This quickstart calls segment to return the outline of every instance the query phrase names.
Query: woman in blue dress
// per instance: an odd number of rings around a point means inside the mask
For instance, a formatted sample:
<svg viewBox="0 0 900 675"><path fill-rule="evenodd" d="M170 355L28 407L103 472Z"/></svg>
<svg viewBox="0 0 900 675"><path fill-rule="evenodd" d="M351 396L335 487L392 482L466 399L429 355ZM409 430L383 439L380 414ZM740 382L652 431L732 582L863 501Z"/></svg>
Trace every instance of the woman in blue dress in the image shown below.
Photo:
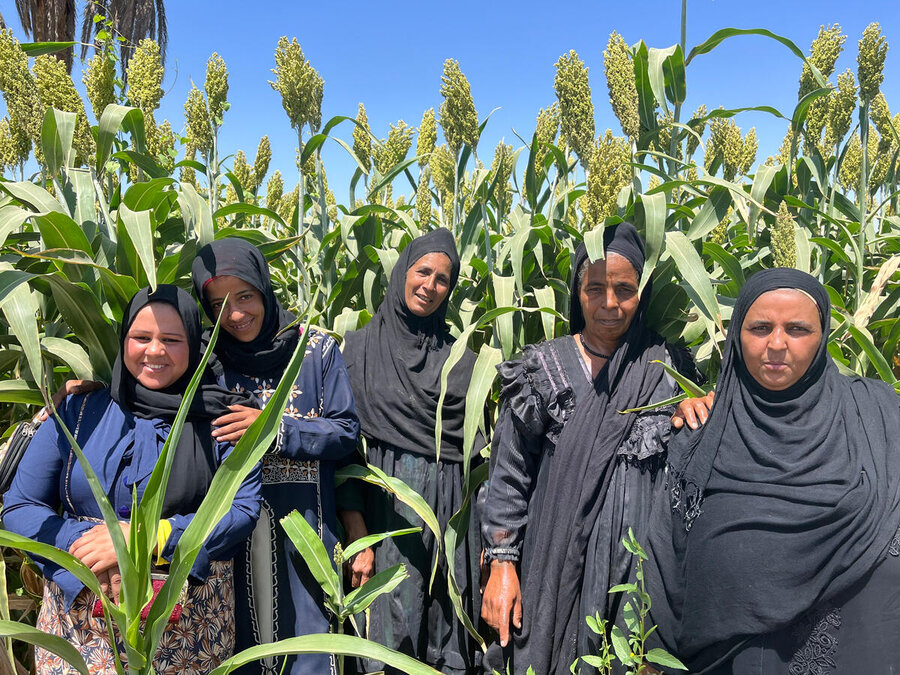
<svg viewBox="0 0 900 675"><path fill-rule="evenodd" d="M323 605L323 592L279 523L282 518L297 509L320 536L329 553L337 543L336 530L334 476L337 465L356 448L359 426L343 356L332 337L314 329L308 337L304 360L287 405L275 445L263 458L262 473L263 504L260 520L249 542L236 559L236 613L238 650L294 636L331 631L333 620ZM222 382L232 391L251 394L262 407L271 397L299 342L301 330L294 326L295 317L281 307L273 291L267 264L259 249L243 239L225 238L201 248L193 265L193 285L209 318L214 321L225 305L215 352L223 367ZM261 412L249 406L231 406L231 412L215 420L217 439L235 442ZM284 673L322 675L336 670L333 655L288 656ZM269 658L252 663L240 672L282 673L283 658Z"/></svg>
<svg viewBox="0 0 900 675"><path fill-rule="evenodd" d="M133 489L142 496L190 380L202 357L199 310L189 294L173 286L161 285L154 291L143 289L134 296L125 311L121 333L120 351L114 366L111 388L68 397L59 409L59 416L77 439L118 515L127 539ZM92 569L112 598L116 597L118 565L111 539L84 472L61 429L59 419L43 424L32 440L4 501L3 522L6 529L72 553ZM209 672L232 653L235 632L232 560L237 548L249 536L259 512L260 472L256 467L241 485L230 508L201 549L192 570L182 614L164 633L153 663L156 673ZM227 411L228 404L250 404L251 400L218 387L210 371L194 398L177 445L163 506L157 550L160 564L171 559L178 542L208 490L214 474L232 448L228 442L212 440L211 420ZM68 571L48 561L36 560L45 577L45 591L37 628L72 642L94 673L115 673L115 661L104 618L92 616L96 597ZM37 672L58 675L78 672L58 656L39 648L36 652ZM122 644L118 645L120 656L125 659Z"/></svg>

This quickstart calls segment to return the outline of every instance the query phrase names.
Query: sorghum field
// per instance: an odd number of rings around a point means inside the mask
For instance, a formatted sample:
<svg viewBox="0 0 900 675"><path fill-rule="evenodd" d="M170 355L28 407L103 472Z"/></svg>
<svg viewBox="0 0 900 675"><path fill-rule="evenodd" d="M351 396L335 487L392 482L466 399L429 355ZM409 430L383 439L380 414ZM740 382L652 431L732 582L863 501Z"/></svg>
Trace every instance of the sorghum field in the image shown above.
<svg viewBox="0 0 900 675"><path fill-rule="evenodd" d="M282 96L285 120L296 133L296 170L270 171L271 147L265 135L256 149L221 148L218 132L228 122L228 65L215 53L209 59L203 89L195 86L184 103L184 119L157 120L163 94L160 46L143 39L122 71L112 31L100 31L97 51L77 76L52 54L59 44L20 43L9 29L0 32L0 85L8 115L0 120L0 430L8 434L68 378L107 380L117 350L117 327L127 300L144 284L174 283L190 289L190 269L197 248L217 237L239 236L258 244L270 262L278 293L288 308L336 336L364 325L376 309L399 251L413 237L440 224L452 229L463 261L448 319L464 344L479 355L467 402L467 456L488 450L473 446L478 426L495 413L497 364L528 344L565 333L571 252L583 239L597 256L605 225L633 221L647 240L648 261L643 280L653 277L652 323L667 338L691 348L709 381L714 383L732 305L744 278L763 267L794 266L816 275L830 290L833 309L829 350L841 369L894 383L900 392L900 114L893 115L881 89L887 42L877 23L850 37L839 26L823 26L808 49L766 30L721 29L699 45L629 45L614 32L589 85L587 66L574 51L559 56L553 83L556 100L536 112L533 131L516 145L479 146L479 137L489 118L481 116L460 65L452 59L445 62L439 108L424 111L420 120L398 121L383 137L369 128L364 105L324 121L321 113L324 83L296 40L284 38L274 45L272 85ZM799 84L794 109L759 108L783 121L784 141L780 148L759 149L755 129L741 129L741 111L716 108L716 100L690 112L684 108L692 61L711 57L724 40L765 39L764 49L790 50ZM1 532L0 633L33 642L47 637L31 632L42 586L22 552L38 550ZM132 582L133 606L112 612L120 626L129 626L131 672L149 672L138 655L151 653L154 639L136 633L134 611L147 579L136 562ZM348 185L329 184L320 154L325 141L340 143L358 167ZM274 435L274 417L236 454L250 469ZM439 536L450 551L468 525L467 508ZM310 643L323 650L376 649L350 637ZM610 105L622 126L596 129L593 106ZM856 71L834 72L842 50L858 51ZM5 651L28 672L26 649L17 641ZM485 470L468 472L468 494L485 478ZM206 502L229 498L224 481ZM82 100L71 79L83 78L88 100ZM407 487L385 486L413 504ZM211 528L217 519L213 504L206 512Z"/></svg>

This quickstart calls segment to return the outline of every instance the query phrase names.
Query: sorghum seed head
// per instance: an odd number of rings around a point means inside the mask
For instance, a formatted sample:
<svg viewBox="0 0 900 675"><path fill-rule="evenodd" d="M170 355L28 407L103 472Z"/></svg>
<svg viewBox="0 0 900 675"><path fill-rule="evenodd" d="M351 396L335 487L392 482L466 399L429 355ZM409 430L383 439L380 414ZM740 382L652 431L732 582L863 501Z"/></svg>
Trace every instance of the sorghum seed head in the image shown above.
<svg viewBox="0 0 900 675"><path fill-rule="evenodd" d="M207 96L210 119L215 126L221 126L225 110L227 109L227 95L229 87L228 80L228 74L225 62L217 53L213 52L207 62L206 77L204 87Z"/></svg>
<svg viewBox="0 0 900 675"><path fill-rule="evenodd" d="M444 99L439 109L440 121L446 141L453 154L457 155L463 144L468 144L474 151L479 139L478 118L469 83L456 60L447 58L444 65L440 92Z"/></svg>
<svg viewBox="0 0 900 675"><path fill-rule="evenodd" d="M571 50L568 54L560 57L556 63L556 71L554 85L559 103L560 115L560 134L562 139L577 155L582 165L586 167L594 153L594 110L588 76L588 69L575 51Z"/></svg>
<svg viewBox="0 0 900 675"><path fill-rule="evenodd" d="M640 131L640 119L638 109L638 98L634 76L634 71L629 51L624 39L617 32L613 31L610 36L606 49L603 53L604 59L604 65L610 100L614 113L618 119L626 136L635 141Z"/></svg>
<svg viewBox="0 0 900 675"><path fill-rule="evenodd" d="M872 101L877 94L884 79L883 71L888 45L886 39L882 34L880 26L876 21L868 25L859 41L858 64L859 97L864 101Z"/></svg>

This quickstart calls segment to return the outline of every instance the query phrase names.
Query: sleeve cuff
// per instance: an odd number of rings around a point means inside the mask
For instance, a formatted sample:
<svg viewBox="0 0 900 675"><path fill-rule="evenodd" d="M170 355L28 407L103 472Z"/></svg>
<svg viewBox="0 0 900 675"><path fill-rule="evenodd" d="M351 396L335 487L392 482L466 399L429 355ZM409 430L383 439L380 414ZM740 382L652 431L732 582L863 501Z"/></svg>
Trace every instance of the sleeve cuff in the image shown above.
<svg viewBox="0 0 900 675"><path fill-rule="evenodd" d="M172 531L172 523L168 520L161 520L159 524L157 536L157 557L155 563L157 566L166 565L170 562L162 556Z"/></svg>
<svg viewBox="0 0 900 675"><path fill-rule="evenodd" d="M520 556L518 549L514 548L507 548L496 547L485 549L484 554L484 562L486 563L495 560L504 561L519 562Z"/></svg>

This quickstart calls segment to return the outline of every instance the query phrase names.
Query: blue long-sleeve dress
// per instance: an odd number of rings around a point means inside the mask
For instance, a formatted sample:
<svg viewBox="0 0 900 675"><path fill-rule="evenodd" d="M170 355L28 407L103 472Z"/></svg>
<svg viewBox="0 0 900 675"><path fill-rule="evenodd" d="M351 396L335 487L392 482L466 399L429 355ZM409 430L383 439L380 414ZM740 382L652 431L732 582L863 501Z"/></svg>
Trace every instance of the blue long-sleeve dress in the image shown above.
<svg viewBox="0 0 900 675"><path fill-rule="evenodd" d="M332 618L324 608L322 591L278 521L296 509L319 534L328 552L332 553L337 542L334 474L339 462L355 450L360 427L343 358L333 338L322 332L313 330L310 334L303 363L286 408L274 447L264 457L262 468L263 507L259 522L250 540L236 560L238 650L273 641L313 633L326 633L332 630ZM279 380L253 377L225 369L224 385L233 391L251 393L263 404L270 400ZM334 656L324 655L289 656L285 673L319 675L337 671ZM283 658L271 658L243 667L240 672L281 673Z"/></svg>
<svg viewBox="0 0 900 675"><path fill-rule="evenodd" d="M260 469L255 467L241 485L230 508L201 549L192 570L188 598L181 618L164 636L155 660L156 672L181 672L213 666L231 653L234 641L232 558L242 542L249 536L259 512L260 490ZM22 459L9 492L4 496L3 523L7 529L64 551L102 519L85 474L55 418L40 426ZM68 397L58 412L71 433L78 427L77 439L117 513L123 521L131 518L132 488L141 497L170 430L169 424L161 420L139 419L121 408L105 389L87 394ZM40 627L73 641L96 672L107 672L103 664L112 657L111 649L96 638L106 634L104 619L90 616L95 597L70 572L48 561L36 560L47 581ZM194 513L178 513L167 518L172 528L161 556L169 560ZM216 443L214 452L218 467L232 449L230 443ZM38 660L53 661L48 652L38 652ZM45 672L70 672L52 665Z"/></svg>

